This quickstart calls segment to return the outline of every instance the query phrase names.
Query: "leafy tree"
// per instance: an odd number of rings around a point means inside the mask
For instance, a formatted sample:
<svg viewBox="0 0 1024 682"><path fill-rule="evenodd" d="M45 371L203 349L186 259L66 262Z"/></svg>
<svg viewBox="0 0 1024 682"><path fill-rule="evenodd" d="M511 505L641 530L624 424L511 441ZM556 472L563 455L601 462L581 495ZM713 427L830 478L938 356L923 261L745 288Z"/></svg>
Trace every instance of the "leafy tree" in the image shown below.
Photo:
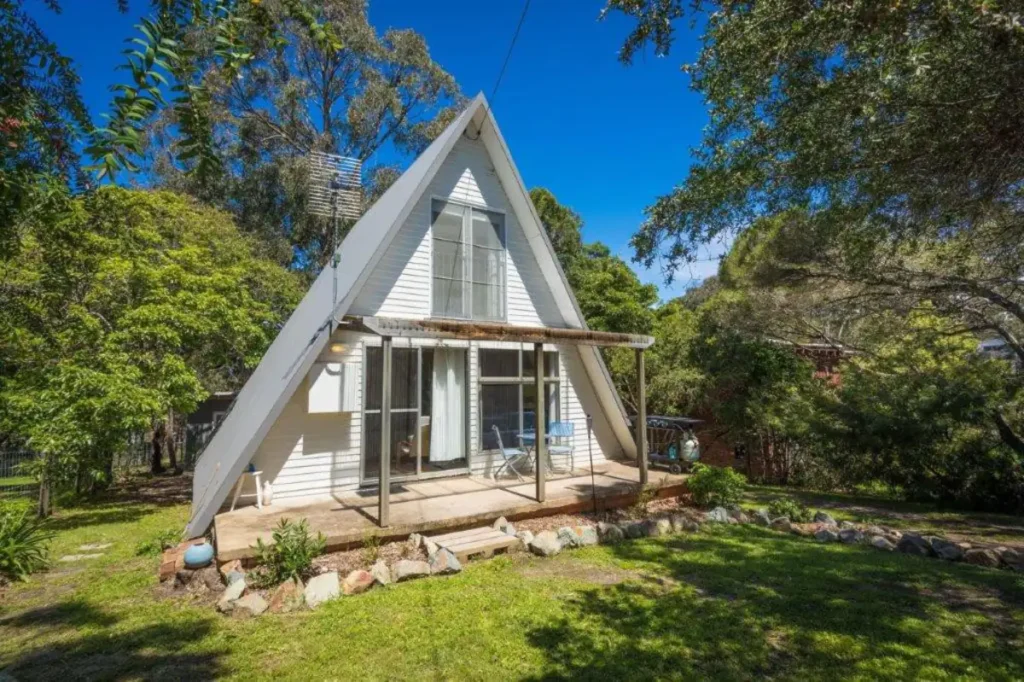
<svg viewBox="0 0 1024 682"><path fill-rule="evenodd" d="M334 228L328 220L307 214L310 151L338 153L368 164L366 202L372 202L398 175L390 159L396 155L417 155L454 117L462 101L455 79L432 60L423 36L411 30L390 29L380 35L368 21L366 4L360 0L269 0L257 6L259 17L239 18L233 25L245 54L226 65L217 52L224 22L193 21L178 42L188 45L190 67L206 98L203 110L209 142L202 155L194 154L192 138L182 139L179 131L193 108L161 107L147 139L145 163L162 184L234 212L241 226L275 246L282 261L314 272L326 261L332 246ZM310 29L310 20L329 34L330 41Z"/></svg>
<svg viewBox="0 0 1024 682"><path fill-rule="evenodd" d="M584 221L574 210L561 204L550 190L540 187L529 190L530 197L551 241L563 270L569 272L573 266L575 260L582 254L583 246L581 233Z"/></svg>
<svg viewBox="0 0 1024 682"><path fill-rule="evenodd" d="M211 391L237 388L261 356L301 294L297 277L262 256L259 244L239 233L228 215L167 192L146 192L107 188L75 198L65 197L58 208L30 219L17 256L0 262L0 432L16 434L45 457L44 479L56 485L84 475L98 484L108 481L111 456L126 446L128 434L164 425L169 413L187 413Z"/></svg>

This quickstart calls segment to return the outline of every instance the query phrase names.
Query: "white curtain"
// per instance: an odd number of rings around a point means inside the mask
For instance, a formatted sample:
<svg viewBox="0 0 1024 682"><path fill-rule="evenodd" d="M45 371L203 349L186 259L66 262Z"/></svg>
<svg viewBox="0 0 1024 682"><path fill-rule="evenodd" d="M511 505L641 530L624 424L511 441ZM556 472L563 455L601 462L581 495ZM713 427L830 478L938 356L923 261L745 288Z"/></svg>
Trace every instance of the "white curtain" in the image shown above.
<svg viewBox="0 0 1024 682"><path fill-rule="evenodd" d="M465 392L466 378L465 357L463 351L456 349L439 348L434 349L433 364L433 381L429 462L442 462L466 458L466 409Z"/></svg>

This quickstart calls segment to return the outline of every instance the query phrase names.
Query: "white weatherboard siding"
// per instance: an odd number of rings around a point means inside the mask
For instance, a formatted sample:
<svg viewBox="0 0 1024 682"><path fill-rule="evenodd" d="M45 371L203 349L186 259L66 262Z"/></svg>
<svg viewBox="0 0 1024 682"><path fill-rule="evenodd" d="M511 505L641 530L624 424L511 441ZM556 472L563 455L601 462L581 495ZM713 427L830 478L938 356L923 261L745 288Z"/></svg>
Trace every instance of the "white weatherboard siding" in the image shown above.
<svg viewBox="0 0 1024 682"><path fill-rule="evenodd" d="M507 322L514 325L563 327L565 323L530 246L490 161L487 150L482 143L462 136L407 219L350 310L353 315L422 319L431 317L431 200L439 198L505 213L507 260Z"/></svg>

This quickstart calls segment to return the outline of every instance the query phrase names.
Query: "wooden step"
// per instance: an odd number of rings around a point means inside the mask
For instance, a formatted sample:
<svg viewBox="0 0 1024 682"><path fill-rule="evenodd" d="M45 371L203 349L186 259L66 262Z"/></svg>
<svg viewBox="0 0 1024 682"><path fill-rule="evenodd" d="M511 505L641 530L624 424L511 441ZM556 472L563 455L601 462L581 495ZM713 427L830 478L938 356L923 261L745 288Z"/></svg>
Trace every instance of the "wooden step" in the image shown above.
<svg viewBox="0 0 1024 682"><path fill-rule="evenodd" d="M430 539L441 547L452 552L461 563L477 558L487 558L493 556L495 552L503 553L521 541L517 538L490 527L485 527L431 537Z"/></svg>

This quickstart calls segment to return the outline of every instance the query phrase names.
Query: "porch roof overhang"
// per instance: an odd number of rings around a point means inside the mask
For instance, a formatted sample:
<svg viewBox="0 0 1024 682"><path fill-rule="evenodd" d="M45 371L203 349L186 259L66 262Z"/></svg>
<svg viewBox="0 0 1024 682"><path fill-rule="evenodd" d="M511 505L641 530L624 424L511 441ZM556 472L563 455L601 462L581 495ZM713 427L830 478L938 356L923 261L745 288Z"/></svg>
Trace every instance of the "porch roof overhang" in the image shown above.
<svg viewBox="0 0 1024 682"><path fill-rule="evenodd" d="M655 342L652 336L595 331L573 328L537 327L515 326L502 323L431 319L418 320L397 318L346 316L343 321L352 329L395 338L425 338L482 341L500 341L535 344L539 343L644 349L648 348Z"/></svg>

